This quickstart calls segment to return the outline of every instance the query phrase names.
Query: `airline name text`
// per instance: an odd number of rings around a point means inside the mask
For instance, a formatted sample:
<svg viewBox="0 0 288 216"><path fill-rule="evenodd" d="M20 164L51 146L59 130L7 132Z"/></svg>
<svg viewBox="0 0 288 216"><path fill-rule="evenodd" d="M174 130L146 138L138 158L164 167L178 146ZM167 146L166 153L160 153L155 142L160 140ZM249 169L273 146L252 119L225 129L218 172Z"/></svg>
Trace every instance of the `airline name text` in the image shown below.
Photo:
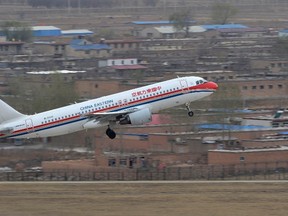
<svg viewBox="0 0 288 216"><path fill-rule="evenodd" d="M110 100L108 100L92 104L81 107L80 108L81 111L89 109L91 109L101 106L108 105L114 102L112 99Z"/></svg>

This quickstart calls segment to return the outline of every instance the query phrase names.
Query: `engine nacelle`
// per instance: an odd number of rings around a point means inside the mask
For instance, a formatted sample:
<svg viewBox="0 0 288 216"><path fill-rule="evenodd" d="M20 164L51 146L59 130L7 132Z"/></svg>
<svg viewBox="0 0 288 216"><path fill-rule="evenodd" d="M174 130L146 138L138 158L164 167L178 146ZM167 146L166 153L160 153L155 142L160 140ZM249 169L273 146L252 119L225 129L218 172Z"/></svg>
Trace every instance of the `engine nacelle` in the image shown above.
<svg viewBox="0 0 288 216"><path fill-rule="evenodd" d="M149 108L145 108L145 109L140 110L129 114L122 119L120 119L119 123L122 125L128 124L135 125L140 125L151 122L152 120L152 114Z"/></svg>

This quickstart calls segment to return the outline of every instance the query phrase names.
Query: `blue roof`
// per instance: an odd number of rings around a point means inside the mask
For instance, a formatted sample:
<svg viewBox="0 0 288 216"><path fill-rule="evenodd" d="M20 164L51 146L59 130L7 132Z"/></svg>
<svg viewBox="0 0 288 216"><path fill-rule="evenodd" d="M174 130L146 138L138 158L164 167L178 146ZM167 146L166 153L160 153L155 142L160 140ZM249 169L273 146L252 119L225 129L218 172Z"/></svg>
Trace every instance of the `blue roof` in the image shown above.
<svg viewBox="0 0 288 216"><path fill-rule="evenodd" d="M271 127L260 126L248 125L244 126L240 125L222 124L200 124L196 126L198 129L202 129L219 130L251 130L260 129L269 128Z"/></svg>
<svg viewBox="0 0 288 216"><path fill-rule="evenodd" d="M247 26L240 24L225 24L221 25L203 25L201 26L207 30L211 30L222 29L227 29L227 28L231 29L235 28L233 29L238 28L248 28Z"/></svg>
<svg viewBox="0 0 288 216"><path fill-rule="evenodd" d="M47 37L54 36L61 36L61 29L53 26L33 26L32 29L32 33L34 37L45 37L49 36Z"/></svg>
<svg viewBox="0 0 288 216"><path fill-rule="evenodd" d="M285 29L278 32L284 33L288 33L288 29Z"/></svg>
<svg viewBox="0 0 288 216"><path fill-rule="evenodd" d="M278 135L288 135L288 131L284 131L286 132L279 132Z"/></svg>
<svg viewBox="0 0 288 216"><path fill-rule="evenodd" d="M109 45L105 44L91 44L86 42L88 41L81 39L75 39L70 42L70 46L76 50L98 50L107 49L111 49L111 47Z"/></svg>
<svg viewBox="0 0 288 216"><path fill-rule="evenodd" d="M159 25L168 24L172 24L173 22L172 20L172 22L168 20L161 20L159 21L134 21L131 23L138 25ZM195 23L195 21L191 21L193 20L189 21L191 23Z"/></svg>

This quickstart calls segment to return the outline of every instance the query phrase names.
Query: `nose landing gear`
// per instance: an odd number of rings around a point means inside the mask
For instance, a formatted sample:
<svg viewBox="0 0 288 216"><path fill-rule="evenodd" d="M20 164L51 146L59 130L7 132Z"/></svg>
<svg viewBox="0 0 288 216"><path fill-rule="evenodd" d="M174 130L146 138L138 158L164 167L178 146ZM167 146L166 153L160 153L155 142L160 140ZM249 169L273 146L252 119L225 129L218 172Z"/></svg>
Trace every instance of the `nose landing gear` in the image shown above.
<svg viewBox="0 0 288 216"><path fill-rule="evenodd" d="M186 103L185 105L187 110L188 110L188 115L189 117L193 117L194 116L194 112L192 110L191 112L190 103Z"/></svg>
<svg viewBox="0 0 288 216"><path fill-rule="evenodd" d="M114 130L112 130L108 125L107 131L106 129L106 134L110 139L114 139L116 136L116 134Z"/></svg>

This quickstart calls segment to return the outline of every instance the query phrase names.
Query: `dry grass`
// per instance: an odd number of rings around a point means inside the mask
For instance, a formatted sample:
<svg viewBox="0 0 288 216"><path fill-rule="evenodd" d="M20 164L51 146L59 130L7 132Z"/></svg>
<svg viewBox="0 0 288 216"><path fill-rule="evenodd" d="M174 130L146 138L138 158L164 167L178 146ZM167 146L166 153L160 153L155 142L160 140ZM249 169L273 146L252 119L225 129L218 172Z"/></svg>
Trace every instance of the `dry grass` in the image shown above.
<svg viewBox="0 0 288 216"><path fill-rule="evenodd" d="M117 184L105 183L101 184L87 183L75 183L67 184L59 182L60 183L21 183L17 184L9 183L4 183L0 184L0 215L3 216L58 216L62 215L77 216L88 216L92 215L107 216L131 215L150 216L158 215L173 216L178 215L217 216L224 215L243 216L247 215L260 216L270 215L277 216L286 216L288 211L288 183L225 183L215 183L211 182L203 183L134 183Z"/></svg>

